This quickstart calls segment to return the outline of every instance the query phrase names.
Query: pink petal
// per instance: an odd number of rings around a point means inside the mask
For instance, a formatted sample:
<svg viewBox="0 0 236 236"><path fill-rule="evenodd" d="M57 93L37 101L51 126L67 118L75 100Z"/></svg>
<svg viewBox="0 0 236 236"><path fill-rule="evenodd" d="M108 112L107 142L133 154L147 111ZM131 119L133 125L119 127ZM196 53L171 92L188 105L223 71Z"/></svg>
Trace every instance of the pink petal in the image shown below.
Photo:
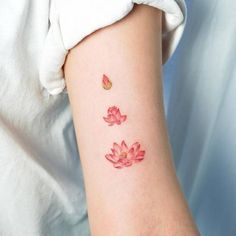
<svg viewBox="0 0 236 236"><path fill-rule="evenodd" d="M111 154L106 154L105 156L107 160L111 161L111 162L115 163L120 159L115 156Z"/></svg>
<svg viewBox="0 0 236 236"><path fill-rule="evenodd" d="M138 156L144 156L145 155L145 151L143 149L142 151L140 150L137 155Z"/></svg>
<svg viewBox="0 0 236 236"><path fill-rule="evenodd" d="M134 158L133 163L137 163L143 160L144 159L135 159Z"/></svg>
<svg viewBox="0 0 236 236"><path fill-rule="evenodd" d="M124 139L121 143L122 152L123 151L125 151L123 152L128 151L128 147L125 142Z"/></svg>
<svg viewBox="0 0 236 236"><path fill-rule="evenodd" d="M127 167L132 165L132 162L128 160L125 164L124 162L124 166L126 166Z"/></svg>
<svg viewBox="0 0 236 236"><path fill-rule="evenodd" d="M135 157L136 160L142 160L144 158L145 152L146 151L139 151L137 155Z"/></svg>
<svg viewBox="0 0 236 236"><path fill-rule="evenodd" d="M110 113L114 115L116 115L118 110L118 108L114 106L110 108Z"/></svg>
<svg viewBox="0 0 236 236"><path fill-rule="evenodd" d="M127 162L127 158L123 158L121 157L119 161L123 164L125 164Z"/></svg>
<svg viewBox="0 0 236 236"><path fill-rule="evenodd" d="M117 120L116 116L112 114L110 118L112 122L116 122Z"/></svg>
<svg viewBox="0 0 236 236"><path fill-rule="evenodd" d="M106 122L110 122L110 119L107 117L103 117L103 118Z"/></svg>
<svg viewBox="0 0 236 236"><path fill-rule="evenodd" d="M127 159L131 160L134 159L135 159L134 150L134 148L131 148L128 153L127 155Z"/></svg>
<svg viewBox="0 0 236 236"><path fill-rule="evenodd" d="M117 152L118 151L113 148L111 148L111 150L113 154L113 155L118 156L120 154Z"/></svg>
<svg viewBox="0 0 236 236"><path fill-rule="evenodd" d="M109 107L108 109L108 113L112 113L112 111L113 107Z"/></svg>
<svg viewBox="0 0 236 236"><path fill-rule="evenodd" d="M125 165L127 167L132 165L132 163Z"/></svg>
<svg viewBox="0 0 236 236"><path fill-rule="evenodd" d="M123 168L123 165L121 163L117 162L118 163L114 163L113 165L115 168L119 168L119 169Z"/></svg>
<svg viewBox="0 0 236 236"><path fill-rule="evenodd" d="M122 150L122 149L117 143L113 143L113 147L119 154Z"/></svg>
<svg viewBox="0 0 236 236"><path fill-rule="evenodd" d="M108 117L103 117L104 120L111 125L115 124L114 123L114 120L112 116L108 115Z"/></svg>
<svg viewBox="0 0 236 236"><path fill-rule="evenodd" d="M140 144L137 142L136 142L131 146L132 149L133 147L136 154L137 150L138 152L140 148Z"/></svg>
<svg viewBox="0 0 236 236"><path fill-rule="evenodd" d="M118 125L122 124L121 123L120 120L116 120L115 124L116 123Z"/></svg>
<svg viewBox="0 0 236 236"><path fill-rule="evenodd" d="M116 116L119 116L120 112L119 108L116 107L116 111L115 112Z"/></svg>
<svg viewBox="0 0 236 236"><path fill-rule="evenodd" d="M114 123L115 123L119 122L119 118L118 120L117 117L114 116Z"/></svg>
<svg viewBox="0 0 236 236"><path fill-rule="evenodd" d="M120 117L120 121L123 122L126 120L127 116L125 115L123 115Z"/></svg>
<svg viewBox="0 0 236 236"><path fill-rule="evenodd" d="M106 84L109 82L109 78L104 74L103 75L103 83Z"/></svg>
<svg viewBox="0 0 236 236"><path fill-rule="evenodd" d="M116 114L116 118L119 120L120 120L121 114L119 109L118 109Z"/></svg>
<svg viewBox="0 0 236 236"><path fill-rule="evenodd" d="M144 159L144 156L138 156L133 159L135 160L140 160Z"/></svg>

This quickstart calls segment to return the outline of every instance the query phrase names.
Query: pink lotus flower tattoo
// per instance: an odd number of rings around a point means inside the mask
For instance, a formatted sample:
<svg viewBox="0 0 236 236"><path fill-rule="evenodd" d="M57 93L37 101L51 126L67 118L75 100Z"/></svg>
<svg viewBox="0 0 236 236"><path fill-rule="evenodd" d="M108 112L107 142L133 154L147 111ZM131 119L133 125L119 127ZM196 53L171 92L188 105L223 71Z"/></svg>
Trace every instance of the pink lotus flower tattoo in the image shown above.
<svg viewBox="0 0 236 236"><path fill-rule="evenodd" d="M135 163L142 161L144 158L145 152L144 150L140 150L140 144L137 142L136 142L129 148L125 142L124 139L121 143L121 145L116 144L118 143L113 143L113 148L111 148L112 153L111 154L107 154L105 155L106 159L110 161L113 165L116 168L122 169L121 168L130 166Z"/></svg>
<svg viewBox="0 0 236 236"><path fill-rule="evenodd" d="M108 117L103 117L104 121L106 121L107 122L109 126L113 126L115 124L119 125L127 119L127 116L125 115L121 115L119 108L115 107L117 106L113 106L109 108L108 107L107 116Z"/></svg>

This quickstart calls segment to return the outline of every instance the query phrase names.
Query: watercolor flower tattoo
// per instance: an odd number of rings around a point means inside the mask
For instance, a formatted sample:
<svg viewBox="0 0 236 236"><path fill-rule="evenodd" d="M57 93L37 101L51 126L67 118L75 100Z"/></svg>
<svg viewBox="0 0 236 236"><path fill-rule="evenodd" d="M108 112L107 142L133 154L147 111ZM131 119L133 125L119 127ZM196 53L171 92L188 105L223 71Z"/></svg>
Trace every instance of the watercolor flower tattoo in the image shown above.
<svg viewBox="0 0 236 236"><path fill-rule="evenodd" d="M108 77L104 74L103 73L102 84L102 85L104 89L108 90L112 87L112 83Z"/></svg>
<svg viewBox="0 0 236 236"><path fill-rule="evenodd" d="M107 117L103 117L104 121L108 123L109 126L113 126L115 124L119 125L127 119L127 116L125 115L121 115L119 108L115 107L117 106L111 106L113 107L109 107L107 111Z"/></svg>
<svg viewBox="0 0 236 236"><path fill-rule="evenodd" d="M136 142L130 147L128 147L124 140L123 140L120 145L116 143L113 143L113 148L111 148L112 153L110 154L106 154L105 157L108 160L112 163L115 168L121 169L121 168L130 166L135 163L142 161L144 158L145 152L144 150L140 150L140 144L137 142Z"/></svg>

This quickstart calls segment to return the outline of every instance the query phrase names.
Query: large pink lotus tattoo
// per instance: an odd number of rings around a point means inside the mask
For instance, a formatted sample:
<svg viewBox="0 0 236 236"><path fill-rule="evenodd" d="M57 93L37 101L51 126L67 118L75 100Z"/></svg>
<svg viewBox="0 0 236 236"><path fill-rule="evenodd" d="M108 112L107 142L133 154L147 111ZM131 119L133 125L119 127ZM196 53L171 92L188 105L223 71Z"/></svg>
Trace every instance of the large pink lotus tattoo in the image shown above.
<svg viewBox="0 0 236 236"><path fill-rule="evenodd" d="M121 115L119 108L115 107L117 106L111 106L113 107L109 107L107 113L107 117L103 117L104 121L106 121L107 122L109 126L113 126L115 124L119 125L127 119L127 116L125 115Z"/></svg>
<svg viewBox="0 0 236 236"><path fill-rule="evenodd" d="M140 144L137 142L136 142L130 147L128 147L124 140L123 140L120 145L116 143L113 143L113 148L111 148L112 153L111 154L107 154L105 155L106 159L110 161L113 165L116 168L122 169L121 168L130 166L135 163L142 161L144 158L145 152L144 150L140 150Z"/></svg>

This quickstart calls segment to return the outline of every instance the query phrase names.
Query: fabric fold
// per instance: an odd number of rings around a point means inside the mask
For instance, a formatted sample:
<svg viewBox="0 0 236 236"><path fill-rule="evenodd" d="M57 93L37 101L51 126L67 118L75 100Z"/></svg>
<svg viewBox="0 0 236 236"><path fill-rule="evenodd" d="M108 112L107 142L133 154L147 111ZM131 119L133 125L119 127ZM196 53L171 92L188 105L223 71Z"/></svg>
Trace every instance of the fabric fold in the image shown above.
<svg viewBox="0 0 236 236"><path fill-rule="evenodd" d="M74 0L52 0L50 11L50 25L42 55L39 70L39 78L43 89L45 89L49 94L54 95L60 94L62 92L67 93L67 91L62 68L67 54L70 49L77 45L80 41L93 32L104 27L112 24L126 16L132 9L135 4L145 4L162 10L164 14L164 19L162 36L163 50L163 62L166 62L168 58L170 58L178 44L183 32L185 24L185 3L184 1L166 0L112 0L88 0L84 1Z"/></svg>

